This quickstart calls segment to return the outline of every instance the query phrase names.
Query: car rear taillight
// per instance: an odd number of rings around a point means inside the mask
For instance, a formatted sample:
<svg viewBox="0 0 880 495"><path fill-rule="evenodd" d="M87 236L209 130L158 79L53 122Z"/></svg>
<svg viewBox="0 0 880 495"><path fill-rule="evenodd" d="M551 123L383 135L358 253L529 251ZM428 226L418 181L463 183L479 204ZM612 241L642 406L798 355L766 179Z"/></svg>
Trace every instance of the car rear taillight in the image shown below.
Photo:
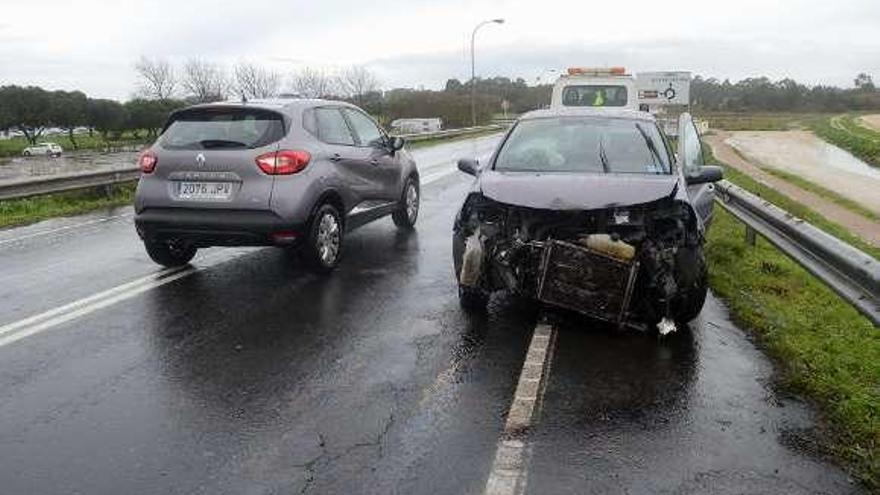
<svg viewBox="0 0 880 495"><path fill-rule="evenodd" d="M138 163L139 167L144 174L151 174L155 170L158 160L156 154L149 150L144 150L140 155L138 159Z"/></svg>
<svg viewBox="0 0 880 495"><path fill-rule="evenodd" d="M256 158L256 162L259 168L265 173L271 175L287 175L297 173L305 169L311 159L311 155L307 151L297 150L281 150L281 151L263 154Z"/></svg>

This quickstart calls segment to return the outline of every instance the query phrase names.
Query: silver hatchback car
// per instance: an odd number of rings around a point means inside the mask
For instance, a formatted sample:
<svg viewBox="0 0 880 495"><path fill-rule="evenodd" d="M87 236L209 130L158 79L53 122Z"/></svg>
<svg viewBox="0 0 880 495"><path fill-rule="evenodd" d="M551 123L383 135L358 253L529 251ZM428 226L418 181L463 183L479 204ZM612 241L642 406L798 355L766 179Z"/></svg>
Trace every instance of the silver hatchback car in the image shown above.
<svg viewBox="0 0 880 495"><path fill-rule="evenodd" d="M135 225L150 257L163 266L181 266L191 261L198 248L212 246L280 246L297 253L316 271L327 272L335 268L340 259L344 233L389 214L400 229L413 229L418 215L420 194L418 169L400 137L389 137L368 115L354 105L337 101L289 99L194 105L172 114L158 140L138 158L142 173L135 196Z"/></svg>

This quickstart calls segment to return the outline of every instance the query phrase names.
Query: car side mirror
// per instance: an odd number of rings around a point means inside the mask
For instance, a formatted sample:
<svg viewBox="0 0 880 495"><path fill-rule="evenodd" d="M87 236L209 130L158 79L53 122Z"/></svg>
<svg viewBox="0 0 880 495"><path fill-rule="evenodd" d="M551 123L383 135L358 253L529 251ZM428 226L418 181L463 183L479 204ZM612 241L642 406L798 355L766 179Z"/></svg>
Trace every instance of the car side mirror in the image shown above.
<svg viewBox="0 0 880 495"><path fill-rule="evenodd" d="M394 136L389 139L388 145L389 149L392 153L402 150L406 143L404 138L398 136Z"/></svg>
<svg viewBox="0 0 880 495"><path fill-rule="evenodd" d="M457 165L460 171L473 176L477 175L479 168L479 161L475 159L471 158L463 158L458 161Z"/></svg>
<svg viewBox="0 0 880 495"><path fill-rule="evenodd" d="M708 165L710 166L701 166L698 171L692 175L686 176L686 181L688 185L693 185L718 182L723 179L723 170L721 167Z"/></svg>

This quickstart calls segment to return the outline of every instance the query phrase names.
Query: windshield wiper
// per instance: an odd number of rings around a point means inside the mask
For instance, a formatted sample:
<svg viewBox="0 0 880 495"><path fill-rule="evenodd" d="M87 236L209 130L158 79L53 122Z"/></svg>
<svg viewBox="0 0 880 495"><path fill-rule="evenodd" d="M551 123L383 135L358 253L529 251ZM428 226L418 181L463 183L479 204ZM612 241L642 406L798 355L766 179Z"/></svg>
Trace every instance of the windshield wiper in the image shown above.
<svg viewBox="0 0 880 495"><path fill-rule="evenodd" d="M204 149L221 148L247 148L248 144L237 141L217 139L208 139L198 142Z"/></svg>
<svg viewBox="0 0 880 495"><path fill-rule="evenodd" d="M635 124L637 129L642 136L645 141L647 146L652 154L652 160L654 160L654 165L660 164L664 164L664 163L652 139L648 135L639 122Z"/></svg>
<svg viewBox="0 0 880 495"><path fill-rule="evenodd" d="M610 168L607 156L605 152L604 146L601 139L599 142L599 155L600 159L603 169L604 173L610 173Z"/></svg>

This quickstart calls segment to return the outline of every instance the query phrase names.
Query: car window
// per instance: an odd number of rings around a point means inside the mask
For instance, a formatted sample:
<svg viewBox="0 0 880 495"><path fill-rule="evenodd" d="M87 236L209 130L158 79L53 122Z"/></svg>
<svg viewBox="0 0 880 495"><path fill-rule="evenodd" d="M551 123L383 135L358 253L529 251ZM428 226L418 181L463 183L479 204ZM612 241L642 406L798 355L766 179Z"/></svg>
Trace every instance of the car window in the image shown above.
<svg viewBox="0 0 880 495"><path fill-rule="evenodd" d="M541 172L629 173L648 174L671 174L670 161L659 130L653 122L603 118L559 117L529 120L518 123L500 150L495 162L495 170Z"/></svg>
<svg viewBox="0 0 880 495"><path fill-rule="evenodd" d="M259 109L214 107L185 110L174 114L162 135L160 143L166 149L192 150L209 149L251 149L265 146L280 140L284 134L283 116L275 112Z"/></svg>
<svg viewBox="0 0 880 495"><path fill-rule="evenodd" d="M360 144L364 146L375 146L381 144L384 140L384 135L372 120L360 111L349 109L344 110L358 138Z"/></svg>
<svg viewBox="0 0 880 495"><path fill-rule="evenodd" d="M339 109L334 107L315 108L316 125L319 139L328 144L350 145L354 145L355 141L352 135L348 125Z"/></svg>
<svg viewBox="0 0 880 495"><path fill-rule="evenodd" d="M627 105L628 92L626 87L621 85L573 85L564 87L562 97L563 106L588 107L622 107Z"/></svg>
<svg viewBox="0 0 880 495"><path fill-rule="evenodd" d="M691 173L698 171L700 167L704 165L701 147L698 133L693 124L688 124L682 131L682 136L684 147L683 166L686 172Z"/></svg>

